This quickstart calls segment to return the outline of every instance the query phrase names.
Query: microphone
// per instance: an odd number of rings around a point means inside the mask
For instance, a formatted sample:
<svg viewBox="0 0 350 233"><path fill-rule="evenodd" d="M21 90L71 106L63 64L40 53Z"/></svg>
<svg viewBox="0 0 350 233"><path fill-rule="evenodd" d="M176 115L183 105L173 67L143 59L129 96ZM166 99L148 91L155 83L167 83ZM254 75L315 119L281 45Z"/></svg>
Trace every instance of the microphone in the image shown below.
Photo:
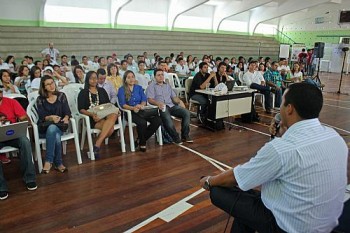
<svg viewBox="0 0 350 233"><path fill-rule="evenodd" d="M274 139L280 128L281 117L280 113L277 113L274 118L275 122L276 133L273 135L272 133L271 136L271 140Z"/></svg>

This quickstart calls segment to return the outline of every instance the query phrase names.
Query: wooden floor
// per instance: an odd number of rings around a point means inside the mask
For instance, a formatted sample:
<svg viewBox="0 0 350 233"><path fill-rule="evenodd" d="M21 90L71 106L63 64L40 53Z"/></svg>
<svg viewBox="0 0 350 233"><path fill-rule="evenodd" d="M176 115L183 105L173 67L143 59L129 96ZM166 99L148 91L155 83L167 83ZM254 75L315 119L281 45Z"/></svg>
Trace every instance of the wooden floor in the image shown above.
<svg viewBox="0 0 350 233"><path fill-rule="evenodd" d="M53 171L46 175L42 174L37 175L38 190L34 191L27 191L21 179L19 169L19 162L15 158L10 165L3 165L9 188L9 199L0 202L0 232L124 232L133 228L137 232L223 232L227 219L227 215L211 205L207 192L200 192L199 180L202 175L219 173L217 163L210 163L203 158L207 156L229 166L249 160L259 148L269 141L267 125L274 114L268 115L261 112L262 121L258 123L241 125L247 128L235 127L229 130L230 123L226 124L226 129L218 132L212 132L197 126L195 118L191 127L191 136L194 140L193 144L185 143L181 146L171 145L158 146L153 138L149 139L147 153L137 152L131 153L128 145L126 153L121 153L120 146L116 139L110 140L109 145L102 148L102 159L92 162L86 158L87 147L83 152L83 164L77 165L73 142L69 143L68 152L64 159L65 164L69 167L68 173L63 174ZM324 89L324 106L320 118L321 122L337 129L347 143L349 143L350 129L350 76L344 76L341 92L345 93L340 95L333 93L338 90L339 74L321 73L321 79L327 85ZM348 167L348 178L350 178L350 171ZM177 129L181 128L177 121ZM235 124L241 124L230 119ZM143 227L137 227L143 223Z"/></svg>

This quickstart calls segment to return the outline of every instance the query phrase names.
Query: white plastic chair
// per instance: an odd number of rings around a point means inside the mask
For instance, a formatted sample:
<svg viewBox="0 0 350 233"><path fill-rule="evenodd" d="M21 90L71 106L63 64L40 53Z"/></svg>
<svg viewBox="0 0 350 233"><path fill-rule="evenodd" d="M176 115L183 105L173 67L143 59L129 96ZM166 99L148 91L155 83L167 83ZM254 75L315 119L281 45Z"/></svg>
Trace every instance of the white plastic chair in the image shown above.
<svg viewBox="0 0 350 233"><path fill-rule="evenodd" d="M38 120L38 116L35 105L36 101L31 101L27 109L27 114L31 120L33 129L34 137L35 149L35 153L37 160L39 172L39 174L42 170L43 166L41 154L40 144L44 144L46 143L46 139L44 138L40 138L39 135L38 126L37 124ZM76 123L74 118L70 118L70 126L67 131L61 137L61 141L64 142L71 139L74 139L76 153L78 164L82 164L81 152L80 151L78 135L77 130ZM63 154L65 154L65 150L63 150Z"/></svg>
<svg viewBox="0 0 350 233"><path fill-rule="evenodd" d="M72 104L72 109L71 107L72 114L73 116L73 111L77 120L79 120L83 119L82 129L81 150L83 150L85 142L85 138L87 134L89 151L88 156L91 160L95 160L95 156L93 151L93 147L92 134L98 135L101 131L101 130L95 128L91 128L90 120L89 116L80 113L78 109L77 103L78 95L80 91L81 90L77 91L79 92L75 91L74 100L74 104ZM120 141L121 145L121 149L123 153L126 152L125 141L123 127L122 120L121 116L118 116L118 123L114 125L114 130L119 130ZM68 87L72 84L70 84L66 87L61 90L63 91L68 91ZM109 144L108 143L108 138L106 138L105 141L105 145ZM71 100L72 98L70 95L69 99Z"/></svg>
<svg viewBox="0 0 350 233"><path fill-rule="evenodd" d="M175 73L168 73L168 77L165 79L168 79L171 86L175 91L178 97L182 94L180 93L185 93L185 87L182 87L182 86L177 74Z"/></svg>
<svg viewBox="0 0 350 233"><path fill-rule="evenodd" d="M193 77L188 77L190 78L186 79L185 84L185 90L186 96L189 95L190 89L193 81ZM189 110L191 111L192 104L196 105L200 105L201 104L197 101L190 98L188 101L189 105Z"/></svg>
<svg viewBox="0 0 350 233"><path fill-rule="evenodd" d="M124 124L124 126L128 125L129 134L130 146L132 152L135 152L135 147L133 131L133 127L137 125L136 124L132 122L132 115L130 110L124 109L120 106L118 99L117 102L118 106L121 111L126 113L127 117L126 122L125 120L126 124ZM159 145L163 145L162 134L161 126L160 125L156 133L157 135L157 140L159 144Z"/></svg>

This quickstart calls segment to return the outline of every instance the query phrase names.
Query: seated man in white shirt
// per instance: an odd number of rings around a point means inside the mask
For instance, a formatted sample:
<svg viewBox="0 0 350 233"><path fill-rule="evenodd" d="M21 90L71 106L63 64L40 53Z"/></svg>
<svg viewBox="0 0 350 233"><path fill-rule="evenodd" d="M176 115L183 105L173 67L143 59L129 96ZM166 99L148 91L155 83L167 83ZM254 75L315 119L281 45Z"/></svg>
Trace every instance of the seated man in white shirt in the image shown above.
<svg viewBox="0 0 350 233"><path fill-rule="evenodd" d="M271 113L270 92L273 91L271 87L267 86L266 85L265 81L262 75L259 71L256 70L257 62L252 60L249 64L248 70L243 76L243 83L247 86L252 89L255 89L264 94L265 98L265 107L266 113L270 114Z"/></svg>
<svg viewBox="0 0 350 233"><path fill-rule="evenodd" d="M144 61L139 61L138 65L139 71L139 72L135 74L135 75L137 82L138 85L142 86L143 89L146 90L148 86L151 81L150 75L149 74L145 72L145 66L146 66Z"/></svg>
<svg viewBox="0 0 350 233"><path fill-rule="evenodd" d="M128 64L126 60L122 60L121 63L120 67L119 68L119 73L122 78L124 74L128 69Z"/></svg>
<svg viewBox="0 0 350 233"><path fill-rule="evenodd" d="M288 62L286 58L281 58L279 64L278 71L284 70L288 73L292 72L291 71L289 66L288 63Z"/></svg>
<svg viewBox="0 0 350 233"><path fill-rule="evenodd" d="M178 61L178 62L175 69L176 73L180 76L188 76L190 73L190 71L183 58L179 58Z"/></svg>
<svg viewBox="0 0 350 233"><path fill-rule="evenodd" d="M331 232L338 223L338 219L342 212L347 180L348 148L342 137L335 130L321 124L318 118L323 104L322 92L316 86L305 83L296 83L288 87L284 93L280 111L279 136L267 143L247 162L236 166L216 176L209 176L202 178L200 182L203 188L210 191L210 196L212 203L235 218L230 232L306 232L310 233L323 232ZM270 133L274 136L277 132L276 123L273 119L270 126ZM261 192L252 189L261 186Z"/></svg>

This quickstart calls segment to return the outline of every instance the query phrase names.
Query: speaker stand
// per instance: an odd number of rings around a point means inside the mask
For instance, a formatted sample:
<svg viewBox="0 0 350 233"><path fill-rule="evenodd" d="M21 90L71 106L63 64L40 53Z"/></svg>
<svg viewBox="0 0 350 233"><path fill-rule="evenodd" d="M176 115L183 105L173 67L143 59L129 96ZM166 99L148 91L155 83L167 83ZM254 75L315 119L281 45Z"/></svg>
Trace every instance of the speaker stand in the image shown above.
<svg viewBox="0 0 350 233"><path fill-rule="evenodd" d="M317 72L315 76L311 78L313 79L312 80L319 84L321 90L323 90L322 84L320 79L319 77L320 63L320 59L322 58L318 58Z"/></svg>
<svg viewBox="0 0 350 233"><path fill-rule="evenodd" d="M347 51L343 51L344 53L343 62L342 66L341 75L340 79L339 86L337 93L338 94L342 94L340 90L341 88L342 81L344 69L345 64L346 54Z"/></svg>

